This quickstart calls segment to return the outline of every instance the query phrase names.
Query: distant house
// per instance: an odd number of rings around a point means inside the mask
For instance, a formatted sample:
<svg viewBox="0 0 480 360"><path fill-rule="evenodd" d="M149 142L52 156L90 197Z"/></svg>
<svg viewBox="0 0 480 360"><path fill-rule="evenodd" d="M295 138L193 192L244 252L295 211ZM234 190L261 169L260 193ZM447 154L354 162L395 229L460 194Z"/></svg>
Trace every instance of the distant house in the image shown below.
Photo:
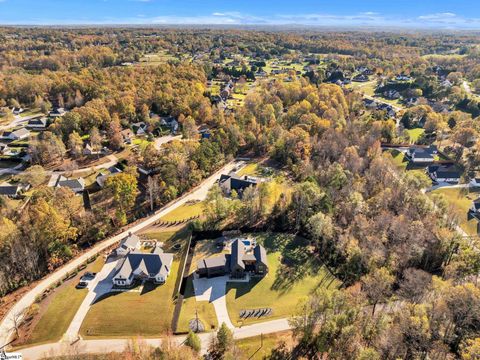
<svg viewBox="0 0 480 360"><path fill-rule="evenodd" d="M178 131L179 125L179 124L176 118L172 116L167 116L169 117L162 117L160 121L160 124L161 126L169 128L172 133L176 133Z"/></svg>
<svg viewBox="0 0 480 360"><path fill-rule="evenodd" d="M372 75L373 73L373 71L367 67L365 66L361 66L357 68L356 71L362 74L367 75Z"/></svg>
<svg viewBox="0 0 480 360"><path fill-rule="evenodd" d="M0 154L5 155L9 152L9 148L7 144L1 143L0 144Z"/></svg>
<svg viewBox="0 0 480 360"><path fill-rule="evenodd" d="M136 281L151 281L157 284L161 284L165 283L170 273L173 261L173 254L164 253L162 249L157 247L153 253L145 253L134 251L128 253L122 261L121 260L115 269L116 270L112 279L114 285L120 287L129 287Z"/></svg>
<svg viewBox="0 0 480 360"><path fill-rule="evenodd" d="M101 150L96 150L94 149L89 141L87 141L84 146L83 153L84 155L88 156L97 155L101 153Z"/></svg>
<svg viewBox="0 0 480 360"><path fill-rule="evenodd" d="M55 108L51 111L49 112L49 116L52 117L61 117L65 115L66 113L65 109L62 107L58 107L60 108Z"/></svg>
<svg viewBox="0 0 480 360"><path fill-rule="evenodd" d="M36 130L42 130L46 129L48 121L47 118L44 117L40 118L30 119L27 124L27 128L33 129Z"/></svg>
<svg viewBox="0 0 480 360"><path fill-rule="evenodd" d="M480 177L476 177L472 179L471 178L470 184L471 186L476 187L480 187Z"/></svg>
<svg viewBox="0 0 480 360"><path fill-rule="evenodd" d="M115 250L117 256L123 256L132 251L136 250L140 248L140 238L136 235L130 233L128 236L121 240L119 247Z"/></svg>
<svg viewBox="0 0 480 360"><path fill-rule="evenodd" d="M29 131L25 128L20 128L20 129L10 132L4 132L2 138L14 141L15 140L23 140L29 137L30 135L30 131Z"/></svg>
<svg viewBox="0 0 480 360"><path fill-rule="evenodd" d="M405 105L410 107L418 105L418 98L416 97L412 97L405 99L403 102Z"/></svg>
<svg viewBox="0 0 480 360"><path fill-rule="evenodd" d="M24 109L20 107L15 107L12 109L12 113L15 115L19 115L24 112Z"/></svg>
<svg viewBox="0 0 480 360"><path fill-rule="evenodd" d="M472 204L470 208L470 212L475 215L480 215L480 197L478 198L472 202Z"/></svg>
<svg viewBox="0 0 480 360"><path fill-rule="evenodd" d="M412 163L418 164L419 163L425 164L429 164L433 163L434 159L433 152L434 154L433 149L413 146L408 149L408 150L406 154Z"/></svg>
<svg viewBox="0 0 480 360"><path fill-rule="evenodd" d="M7 182L4 182L0 184L0 195L12 198L16 198L20 197L26 190L27 192L30 187L30 184L11 184Z"/></svg>
<svg viewBox="0 0 480 360"><path fill-rule="evenodd" d="M372 99L367 98L363 99L364 106L370 109L376 109L378 104L377 103L377 102Z"/></svg>
<svg viewBox="0 0 480 360"><path fill-rule="evenodd" d="M96 182L102 189L105 185L105 181L107 180L107 178L111 176L122 172L121 170L114 166L111 167L105 170L102 170L96 177Z"/></svg>
<svg viewBox="0 0 480 360"><path fill-rule="evenodd" d="M392 89L385 92L384 91L384 95L387 99L396 100L394 99L399 99L401 96L399 92L395 90Z"/></svg>
<svg viewBox="0 0 480 360"><path fill-rule="evenodd" d="M228 274L233 278L244 278L246 274L261 276L267 275L269 268L265 249L261 244L254 247L249 246L250 242L242 239L236 239L231 245L231 249L230 254L224 254L210 258L202 259L197 262L197 274L201 277L209 277L220 276Z"/></svg>
<svg viewBox="0 0 480 360"><path fill-rule="evenodd" d="M121 132L123 139L123 141L127 144L131 144L133 140L134 136L134 135L131 129L126 129L122 131Z"/></svg>
<svg viewBox="0 0 480 360"><path fill-rule="evenodd" d="M449 88L453 86L453 84L447 79L443 81L442 80L441 85L442 87Z"/></svg>
<svg viewBox="0 0 480 360"><path fill-rule="evenodd" d="M139 137L146 136L147 134L148 125L146 123L142 122L137 122L139 123L132 124L132 128L135 135Z"/></svg>
<svg viewBox="0 0 480 360"><path fill-rule="evenodd" d="M369 77L367 75L363 74L360 74L355 76L352 79L353 82L365 82L369 81Z"/></svg>
<svg viewBox="0 0 480 360"><path fill-rule="evenodd" d="M443 183L443 182L456 184L460 181L461 173L454 165L430 165L427 170L429 175L433 182L438 183Z"/></svg>
<svg viewBox="0 0 480 360"><path fill-rule="evenodd" d="M70 188L71 190L77 194L81 193L84 191L85 187L85 182L83 178L75 179L69 179L61 175L56 179L56 180L53 185L53 186L57 188L64 187Z"/></svg>
<svg viewBox="0 0 480 360"><path fill-rule="evenodd" d="M254 178L246 176L242 177L239 176L234 173L227 174L229 175L222 174L219 180L219 185L226 195L230 196L234 190L241 198L244 191L249 187L254 187L258 185L259 181Z"/></svg>
<svg viewBox="0 0 480 360"><path fill-rule="evenodd" d="M404 74L400 74L398 75L397 75L395 79L398 81L409 81L413 79L409 76Z"/></svg>

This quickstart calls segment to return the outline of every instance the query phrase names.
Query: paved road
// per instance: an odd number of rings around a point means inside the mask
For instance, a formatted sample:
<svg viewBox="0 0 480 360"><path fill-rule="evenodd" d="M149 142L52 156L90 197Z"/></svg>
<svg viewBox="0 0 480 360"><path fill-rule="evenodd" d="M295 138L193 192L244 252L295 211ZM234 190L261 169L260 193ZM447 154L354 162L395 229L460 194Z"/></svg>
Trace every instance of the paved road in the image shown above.
<svg viewBox="0 0 480 360"><path fill-rule="evenodd" d="M73 344L65 342L60 342L40 345L20 350L24 360L34 360L41 359L47 356L51 357L63 355L95 354L108 353L116 351L122 351L132 344L132 339L103 339L101 340L81 340ZM235 339L242 339L261 335L274 333L291 329L287 319L280 319L246 326L233 329L233 335ZM206 353L211 339L214 333L203 333L199 335L202 345L202 354ZM153 347L161 347L162 343L165 338L157 338L155 339L142 339L140 342ZM167 339L180 346L185 340L186 336L173 336Z"/></svg>
<svg viewBox="0 0 480 360"><path fill-rule="evenodd" d="M135 233L151 225L169 212L181 206L190 201L197 200L203 200L211 187L218 179L222 173L227 173L233 170L237 166L237 162L232 161L225 166L210 177L205 180L196 188L184 196L168 204L153 215L136 224L129 227L121 233L99 243L82 255L78 257L48 276L42 280L31 290L22 297L10 310L0 324L0 346L7 343L14 329L14 317L23 313L30 305L34 303L36 297L41 294L50 286L65 277L66 274L74 270L89 258L99 253L127 236L130 232Z"/></svg>

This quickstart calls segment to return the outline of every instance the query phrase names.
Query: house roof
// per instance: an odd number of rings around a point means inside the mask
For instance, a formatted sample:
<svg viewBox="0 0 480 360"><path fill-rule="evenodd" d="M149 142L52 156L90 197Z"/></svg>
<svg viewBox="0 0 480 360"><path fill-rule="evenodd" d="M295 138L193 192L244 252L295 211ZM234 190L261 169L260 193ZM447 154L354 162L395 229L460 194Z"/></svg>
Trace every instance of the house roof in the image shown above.
<svg viewBox="0 0 480 360"><path fill-rule="evenodd" d="M18 137L28 136L30 133L30 131L25 128L20 128L20 129L13 131L12 134Z"/></svg>
<svg viewBox="0 0 480 360"><path fill-rule="evenodd" d="M226 267L228 263L228 256L225 254L207 258L199 260L197 263L197 269L208 269L222 267Z"/></svg>
<svg viewBox="0 0 480 360"><path fill-rule="evenodd" d="M140 239L137 235L131 234L129 235L123 239L122 239L119 247L121 247L125 249L131 248L135 248L140 240Z"/></svg>
<svg viewBox="0 0 480 360"><path fill-rule="evenodd" d="M241 240L237 239L232 243L231 248L231 252L230 265L232 272L237 266L245 270L245 266L243 262L243 258L245 254L245 248L243 243Z"/></svg>
<svg viewBox="0 0 480 360"><path fill-rule="evenodd" d="M1 184L0 185L0 195L9 196L13 196L17 195L20 189L20 186L18 185L13 185L6 182L5 182Z"/></svg>
<svg viewBox="0 0 480 360"><path fill-rule="evenodd" d="M43 117L41 118L30 119L28 122L28 125L37 125L46 126L47 122L47 119Z"/></svg>
<svg viewBox="0 0 480 360"><path fill-rule="evenodd" d="M477 199L473 201L473 205L476 211L477 209L477 212L480 208L480 197L478 198Z"/></svg>
<svg viewBox="0 0 480 360"><path fill-rule="evenodd" d="M253 252L256 260L266 266L268 266L267 260L267 256L265 248L261 245L257 245L254 249L254 251Z"/></svg>
<svg viewBox="0 0 480 360"><path fill-rule="evenodd" d="M460 178L461 174L461 172L454 166L453 165L449 166L441 165L437 165L439 166L430 166L427 171L431 174L435 173L437 178Z"/></svg>
<svg viewBox="0 0 480 360"><path fill-rule="evenodd" d="M134 252L128 254L123 261L118 267L116 272L114 278L122 278L126 279L130 277L133 272L140 272L149 277L155 277L158 275L167 276L173 261L173 254L163 253L138 253Z"/></svg>
<svg viewBox="0 0 480 360"><path fill-rule="evenodd" d="M225 188L230 191L234 190L238 192L242 192L244 190L248 187L252 186L256 186L259 182L255 179L251 179L246 176L242 178L235 174L233 173L228 175L222 174L218 183Z"/></svg>
<svg viewBox="0 0 480 360"><path fill-rule="evenodd" d="M429 149L414 147L410 147L408 151L410 155L419 158L424 158L433 159L432 152L432 151L433 150Z"/></svg>
<svg viewBox="0 0 480 360"><path fill-rule="evenodd" d="M85 186L85 182L83 178L75 179L69 179L63 176L59 176L56 183L55 187L67 187L75 191L76 190L83 190Z"/></svg>

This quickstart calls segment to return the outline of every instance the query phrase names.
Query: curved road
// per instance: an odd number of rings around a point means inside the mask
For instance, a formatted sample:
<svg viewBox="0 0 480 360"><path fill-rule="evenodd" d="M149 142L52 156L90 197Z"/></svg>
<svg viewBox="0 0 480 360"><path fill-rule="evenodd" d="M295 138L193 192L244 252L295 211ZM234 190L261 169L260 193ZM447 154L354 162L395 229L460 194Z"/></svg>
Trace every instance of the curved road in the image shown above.
<svg viewBox="0 0 480 360"><path fill-rule="evenodd" d="M204 181L198 186L190 192L168 204L154 214L144 219L138 223L130 226L123 232L99 243L83 254L57 270L42 280L32 289L21 298L10 310L6 315L0 324L0 347L7 343L11 336L14 330L14 321L15 317L19 318L30 305L34 303L36 297L42 294L49 287L66 276L66 274L72 272L89 258L99 253L119 241L130 233L135 233L151 225L169 212L179 207L192 200L204 200L209 190L222 173L227 173L233 170L237 165L237 161L232 161Z"/></svg>

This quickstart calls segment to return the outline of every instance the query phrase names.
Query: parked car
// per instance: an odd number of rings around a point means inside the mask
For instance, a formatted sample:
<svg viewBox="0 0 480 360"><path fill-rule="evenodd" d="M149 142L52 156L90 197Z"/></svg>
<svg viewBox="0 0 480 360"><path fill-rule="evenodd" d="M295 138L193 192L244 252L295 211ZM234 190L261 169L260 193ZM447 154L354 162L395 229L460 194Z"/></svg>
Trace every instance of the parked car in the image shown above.
<svg viewBox="0 0 480 360"><path fill-rule="evenodd" d="M76 286L77 289L83 289L87 287L88 285L89 284L85 281L80 281Z"/></svg>

